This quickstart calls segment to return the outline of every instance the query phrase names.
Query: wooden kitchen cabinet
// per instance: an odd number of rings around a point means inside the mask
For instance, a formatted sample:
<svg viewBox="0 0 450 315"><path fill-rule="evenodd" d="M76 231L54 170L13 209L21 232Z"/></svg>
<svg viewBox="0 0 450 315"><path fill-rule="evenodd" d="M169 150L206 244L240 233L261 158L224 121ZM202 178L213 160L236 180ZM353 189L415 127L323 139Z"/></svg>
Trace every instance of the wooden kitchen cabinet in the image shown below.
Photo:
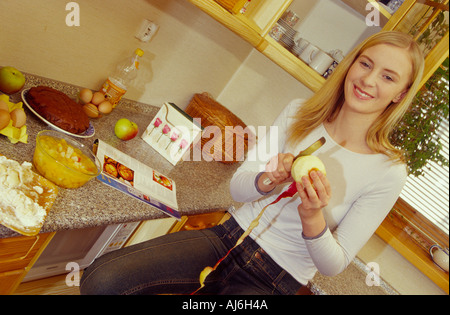
<svg viewBox="0 0 450 315"><path fill-rule="evenodd" d="M277 21L288 8L293 0L267 0L253 1L249 3L244 14L240 13L234 14L230 13L214 0L188 0L193 4L227 27L252 45L259 51L311 90L316 93L325 82L325 78L320 75L276 41L272 39L268 33ZM367 15L366 7L368 3L372 3L381 13L381 26L383 26L383 30L393 30L398 28L398 26L418 0L406 0L397 12L391 16L383 7L376 4L377 0L340 0L358 12L363 16ZM443 62L434 62L430 57L431 63L440 65ZM430 70L425 73L434 73L433 67L430 66ZM309 0L294 0L296 1L311 1ZM424 78L424 82L429 78Z"/></svg>
<svg viewBox="0 0 450 315"><path fill-rule="evenodd" d="M249 3L244 14L240 13L232 14L213 0L188 0L192 3L234 32L251 44L259 51L274 62L307 87L314 92L318 91L324 83L325 79L301 60L276 41L270 37L268 33L282 15L289 7L293 0L269 0L253 1ZM361 3L365 6L368 2L374 0L352 0L344 2L355 7L361 7Z"/></svg>
<svg viewBox="0 0 450 315"><path fill-rule="evenodd" d="M268 34L273 26L282 15L289 7L293 0L272 0L270 1L258 1L250 2L245 11L245 13L236 15L241 19L250 26L252 27L263 37Z"/></svg>
<svg viewBox="0 0 450 315"><path fill-rule="evenodd" d="M0 294L4 295L13 293L31 267L48 244L55 233L45 233L34 236L23 236L0 239Z"/></svg>
<svg viewBox="0 0 450 315"><path fill-rule="evenodd" d="M0 273L0 295L3 295L12 294L23 278L26 274L26 273L25 269L21 270L17 270L8 272Z"/></svg>
<svg viewBox="0 0 450 315"><path fill-rule="evenodd" d="M189 216L183 216L180 221L175 223L172 227L169 233L172 233L180 231L191 230L198 230L213 227L227 220L231 216L225 210L216 212Z"/></svg>
<svg viewBox="0 0 450 315"><path fill-rule="evenodd" d="M323 85L325 79L301 60L295 56L280 44L271 38L268 33L276 22L287 9L293 0L277 0L251 1L245 13L232 14L213 0L188 0L193 4L227 27L252 45L259 51L278 65L311 90L316 91Z"/></svg>

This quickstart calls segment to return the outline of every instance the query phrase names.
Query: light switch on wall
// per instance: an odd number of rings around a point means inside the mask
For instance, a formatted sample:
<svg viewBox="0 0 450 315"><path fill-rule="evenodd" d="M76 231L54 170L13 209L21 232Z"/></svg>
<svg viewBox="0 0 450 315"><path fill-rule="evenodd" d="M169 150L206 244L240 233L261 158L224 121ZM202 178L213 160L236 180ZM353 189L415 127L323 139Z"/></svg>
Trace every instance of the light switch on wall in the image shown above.
<svg viewBox="0 0 450 315"><path fill-rule="evenodd" d="M144 19L141 24L135 36L135 37L143 42L149 42L155 34L159 28L159 25L158 25L153 22L146 19Z"/></svg>

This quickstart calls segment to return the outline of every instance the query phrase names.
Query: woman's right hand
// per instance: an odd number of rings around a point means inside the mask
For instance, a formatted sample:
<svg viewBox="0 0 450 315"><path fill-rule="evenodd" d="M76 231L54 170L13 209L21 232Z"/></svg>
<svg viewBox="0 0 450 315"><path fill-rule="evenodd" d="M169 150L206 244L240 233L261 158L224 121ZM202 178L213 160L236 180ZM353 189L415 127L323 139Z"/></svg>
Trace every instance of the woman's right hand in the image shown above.
<svg viewBox="0 0 450 315"><path fill-rule="evenodd" d="M294 155L289 153L279 153L278 155L273 157L266 165L265 169L265 173L261 176L258 182L258 185L261 191L271 191L276 186L293 180L291 174L291 170L294 159ZM264 184L265 178L269 178L272 183L269 185Z"/></svg>

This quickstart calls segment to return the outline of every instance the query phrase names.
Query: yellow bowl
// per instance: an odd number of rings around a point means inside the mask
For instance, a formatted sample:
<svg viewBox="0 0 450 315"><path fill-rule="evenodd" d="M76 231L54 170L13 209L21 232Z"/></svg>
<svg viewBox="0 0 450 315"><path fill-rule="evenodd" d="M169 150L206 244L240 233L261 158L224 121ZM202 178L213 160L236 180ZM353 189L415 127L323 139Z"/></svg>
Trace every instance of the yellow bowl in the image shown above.
<svg viewBox="0 0 450 315"><path fill-rule="evenodd" d="M63 188L77 188L82 186L93 178L99 175L101 170L99 160L88 147L59 132L53 131L45 130L38 133L36 140L36 147L34 152L33 163L40 174L57 185Z"/></svg>

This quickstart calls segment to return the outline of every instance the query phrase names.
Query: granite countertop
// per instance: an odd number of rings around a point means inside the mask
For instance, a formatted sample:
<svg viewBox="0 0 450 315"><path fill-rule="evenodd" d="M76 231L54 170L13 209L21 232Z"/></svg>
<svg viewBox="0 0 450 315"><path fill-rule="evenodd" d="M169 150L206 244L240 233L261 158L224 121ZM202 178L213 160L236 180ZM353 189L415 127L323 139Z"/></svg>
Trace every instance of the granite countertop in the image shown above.
<svg viewBox="0 0 450 315"><path fill-rule="evenodd" d="M139 138L158 111L159 107L123 99L111 114L97 120L91 120L97 133L90 139L76 139L91 148L95 139L100 139L174 180L177 186L177 198L180 215L191 215L212 212L227 209L231 206L240 206L231 197L229 190L229 183L239 164L225 164L213 161L181 161L175 167ZM97 226L162 218L168 216L159 210L122 193L96 180L92 180L78 189L60 189L58 196L44 223L41 233ZM366 281L368 271L364 263L356 258L344 272L334 277L327 277L318 273L308 285L311 292L317 295L351 294L372 295L399 294L381 279L380 286L367 286ZM0 153L19 162L32 161L37 133L42 130L51 129L24 106L27 116L28 143L11 144L6 137L0 135ZM32 75L26 74L27 80L25 88L41 85L50 86L63 92L75 99L80 87ZM123 116L137 123L139 130L138 136L130 141L122 141L115 136L113 129L116 121ZM0 238L12 237L20 235L1 225L0 226ZM21 101L20 92L10 96L12 103Z"/></svg>
<svg viewBox="0 0 450 315"><path fill-rule="evenodd" d="M371 273L372 271L365 263L358 258L355 258L345 270L337 276L331 277L324 276L317 272L313 279L309 282L308 287L311 292L316 295L398 295L400 294L380 277L379 277L377 282Z"/></svg>
<svg viewBox="0 0 450 315"><path fill-rule="evenodd" d="M75 139L91 148L95 139L100 139L174 180L177 186L177 198L180 215L191 215L222 210L234 205L238 205L231 197L229 190L229 181L240 163L226 164L214 161L180 161L175 167L170 163L145 142L140 137L158 111L158 107L123 99L112 113L99 119L91 120L95 130L95 135L90 139ZM59 189L58 195L40 233L97 226L162 218L168 216L160 210L124 194L96 180L92 180L85 185L77 189ZM6 137L0 135L0 153L19 162L32 161L35 145L36 136L39 131L50 128L40 120L24 105L27 116L27 123L28 143L11 144ZM61 91L75 99L80 88L75 86L27 74L27 80L25 88L41 85L49 86ZM123 116L138 124L139 134L134 139L127 141L120 140L114 134L114 126L116 121ZM0 238L20 235L1 225L0 226ZM20 92L10 96L12 103L21 101Z"/></svg>

